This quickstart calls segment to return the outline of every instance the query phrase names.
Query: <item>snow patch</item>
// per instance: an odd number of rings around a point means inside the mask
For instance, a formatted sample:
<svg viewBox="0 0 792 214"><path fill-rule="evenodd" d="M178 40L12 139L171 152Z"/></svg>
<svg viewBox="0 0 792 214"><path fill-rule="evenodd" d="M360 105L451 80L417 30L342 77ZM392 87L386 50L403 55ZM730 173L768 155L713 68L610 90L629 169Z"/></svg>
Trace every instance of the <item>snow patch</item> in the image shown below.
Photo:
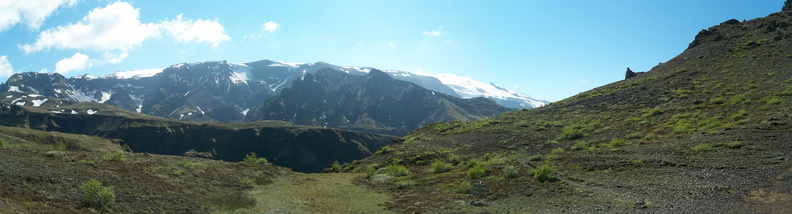
<svg viewBox="0 0 792 214"><path fill-rule="evenodd" d="M140 78L151 77L164 71L165 70L161 68L158 68L154 69L145 69L141 70L123 71L116 72L110 75L106 76L105 77L105 78L126 79L136 79Z"/></svg>
<svg viewBox="0 0 792 214"><path fill-rule="evenodd" d="M13 98L14 95L7 95L6 98L8 99Z"/></svg>
<svg viewBox="0 0 792 214"><path fill-rule="evenodd" d="M86 112L87 114L92 115L98 112L98 111L92 109L88 109Z"/></svg>
<svg viewBox="0 0 792 214"><path fill-rule="evenodd" d="M50 112L60 114L64 112L60 111L52 111Z"/></svg>
<svg viewBox="0 0 792 214"><path fill-rule="evenodd" d="M243 115L247 115L250 109L246 109L241 112Z"/></svg>
<svg viewBox="0 0 792 214"><path fill-rule="evenodd" d="M139 104L137 109L136 110L137 113L141 113L142 109L142 104Z"/></svg>
<svg viewBox="0 0 792 214"><path fill-rule="evenodd" d="M69 113L73 114L77 114L79 113L75 110L71 110L71 112Z"/></svg>
<svg viewBox="0 0 792 214"><path fill-rule="evenodd" d="M9 86L9 88L8 92L15 92L22 93L22 91L20 90L18 86Z"/></svg>
<svg viewBox="0 0 792 214"><path fill-rule="evenodd" d="M444 74L432 75L428 75L436 78L441 81L441 83L450 87L459 95L463 98L485 97L503 100L512 100L519 101L523 107L532 107L534 108L543 106L545 103L531 98L527 95L507 89L493 83L487 84L473 80L467 77L460 77L453 74L445 73Z"/></svg>
<svg viewBox="0 0 792 214"><path fill-rule="evenodd" d="M27 103L25 102L18 102L14 103L14 105L23 106Z"/></svg>
<svg viewBox="0 0 792 214"><path fill-rule="evenodd" d="M49 100L47 99L44 99L40 100L31 100L31 103L32 101L34 107L39 107L44 103Z"/></svg>
<svg viewBox="0 0 792 214"><path fill-rule="evenodd" d="M107 101L111 98L111 94L107 92L102 91L102 93L101 91L102 96L99 101L98 99L96 102L101 103L103 103Z"/></svg>
<svg viewBox="0 0 792 214"><path fill-rule="evenodd" d="M36 94L30 94L26 95L32 98L34 98L39 97L44 95Z"/></svg>

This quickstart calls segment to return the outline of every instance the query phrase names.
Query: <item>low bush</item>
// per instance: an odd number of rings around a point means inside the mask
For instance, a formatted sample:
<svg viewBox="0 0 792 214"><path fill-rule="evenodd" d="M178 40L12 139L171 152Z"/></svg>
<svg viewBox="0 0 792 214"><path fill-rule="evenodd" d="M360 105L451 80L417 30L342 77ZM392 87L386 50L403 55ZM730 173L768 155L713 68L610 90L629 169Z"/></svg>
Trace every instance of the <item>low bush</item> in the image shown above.
<svg viewBox="0 0 792 214"><path fill-rule="evenodd" d="M106 154L102 155L102 159L105 160L122 162L126 160L125 155L124 153L120 151L115 151L117 152L105 153Z"/></svg>
<svg viewBox="0 0 792 214"><path fill-rule="evenodd" d="M409 174L409 170L404 166L400 165L390 165L386 167L386 171L387 175L397 177L401 177L406 176Z"/></svg>
<svg viewBox="0 0 792 214"><path fill-rule="evenodd" d="M503 174L505 178L513 178L517 177L518 169L516 166L510 165L506 165L502 170Z"/></svg>
<svg viewBox="0 0 792 214"><path fill-rule="evenodd" d="M251 188L255 186L255 180L251 178L246 177L241 179L240 178L239 185L242 187L247 188Z"/></svg>
<svg viewBox="0 0 792 214"><path fill-rule="evenodd" d="M478 179L484 177L488 172L488 168L482 165L477 165L473 167L469 169L468 168L467 175L472 179Z"/></svg>
<svg viewBox="0 0 792 214"><path fill-rule="evenodd" d="M245 157L242 162L243 165L247 166L266 165L268 162L269 161L265 158L256 156L255 152L251 152L247 154L246 153Z"/></svg>
<svg viewBox="0 0 792 214"><path fill-rule="evenodd" d="M431 164L431 168L432 172L437 173L441 173L449 171L452 169L452 164L441 161L436 161Z"/></svg>
<svg viewBox="0 0 792 214"><path fill-rule="evenodd" d="M115 203L115 194L111 185L107 187L102 185L102 183L95 179L91 179L81 185L77 188L84 193L83 201L93 207L103 210L107 210L111 205Z"/></svg>
<svg viewBox="0 0 792 214"><path fill-rule="evenodd" d="M555 172L555 166L548 163L545 163L536 169L532 170L531 171L531 172L536 180L542 182L553 182L559 180L553 175Z"/></svg>
<svg viewBox="0 0 792 214"><path fill-rule="evenodd" d="M393 148L388 146L383 146L385 147L381 147L380 150L379 150L374 154L387 154L392 152L393 150Z"/></svg>

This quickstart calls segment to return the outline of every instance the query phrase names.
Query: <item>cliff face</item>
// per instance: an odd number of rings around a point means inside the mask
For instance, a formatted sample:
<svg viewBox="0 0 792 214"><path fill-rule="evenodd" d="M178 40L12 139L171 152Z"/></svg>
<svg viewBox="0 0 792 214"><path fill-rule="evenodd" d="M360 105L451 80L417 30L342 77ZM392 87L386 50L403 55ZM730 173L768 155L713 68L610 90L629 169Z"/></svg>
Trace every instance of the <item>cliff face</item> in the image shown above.
<svg viewBox="0 0 792 214"><path fill-rule="evenodd" d="M70 133L93 135L113 139L119 139L133 151L172 155L181 155L190 150L210 153L217 159L228 161L241 161L248 152L255 152L259 157L264 157L274 164L291 168L301 172L318 172L327 167L333 162L350 162L364 158L395 139L389 136L334 129L299 126L293 126L280 122L267 122L239 124L215 124L161 120L143 119L109 115L61 114L30 111L31 107L3 106L0 110L0 125Z"/></svg>

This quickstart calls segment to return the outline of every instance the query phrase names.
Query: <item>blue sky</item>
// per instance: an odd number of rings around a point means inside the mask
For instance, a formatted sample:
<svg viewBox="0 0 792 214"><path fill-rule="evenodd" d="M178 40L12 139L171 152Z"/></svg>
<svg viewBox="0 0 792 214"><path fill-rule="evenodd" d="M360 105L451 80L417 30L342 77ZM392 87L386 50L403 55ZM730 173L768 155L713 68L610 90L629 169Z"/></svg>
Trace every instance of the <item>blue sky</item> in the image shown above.
<svg viewBox="0 0 792 214"><path fill-rule="evenodd" d="M511 1L373 1L369 0L327 1L259 1L139 0L117 1L94 0L4 0L0 2L0 82L15 72L59 72L68 77L86 74L101 76L118 71L163 68L177 63L222 60L245 62L267 59L291 62L312 62L321 61L343 66L364 66L429 74L450 73L484 82L492 82L543 100L556 101L623 78L626 66L635 71L644 71L681 53L699 31L732 18L749 20L780 11L783 0L752 0L708 1L671 0L535 1L531 0Z"/></svg>

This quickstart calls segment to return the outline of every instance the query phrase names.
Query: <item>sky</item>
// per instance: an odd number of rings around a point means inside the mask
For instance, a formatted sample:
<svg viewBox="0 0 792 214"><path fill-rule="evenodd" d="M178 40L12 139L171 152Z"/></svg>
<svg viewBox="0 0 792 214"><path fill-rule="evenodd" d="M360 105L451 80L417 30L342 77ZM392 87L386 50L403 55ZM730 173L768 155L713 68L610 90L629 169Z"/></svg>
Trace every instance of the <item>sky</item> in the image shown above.
<svg viewBox="0 0 792 214"><path fill-rule="evenodd" d="M741 21L762 17L781 10L783 0L605 0L599 1L543 0L487 1L446 0L393 0L276 1L132 0L0 0L0 82L17 72L56 72L68 77L86 74L102 76L118 71L164 68L177 63L226 60L233 64L267 59L277 61L311 63L320 61L342 66L359 66L426 74L449 73L483 82L491 82L542 100L557 101L594 88L623 79L627 66L634 71L645 71L683 52L699 31L733 18Z"/></svg>

